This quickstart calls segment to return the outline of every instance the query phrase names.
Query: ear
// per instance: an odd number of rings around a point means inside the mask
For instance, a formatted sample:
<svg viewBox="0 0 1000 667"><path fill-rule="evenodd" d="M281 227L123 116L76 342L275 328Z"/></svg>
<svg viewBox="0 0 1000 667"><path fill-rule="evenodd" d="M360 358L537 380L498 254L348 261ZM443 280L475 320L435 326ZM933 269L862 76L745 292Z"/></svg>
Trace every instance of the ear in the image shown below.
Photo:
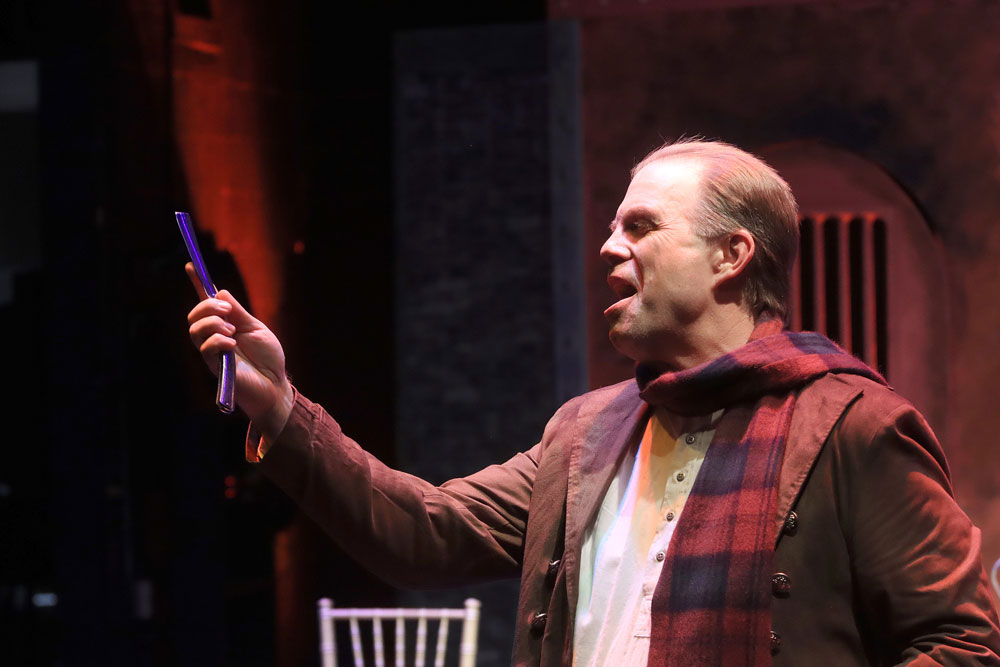
<svg viewBox="0 0 1000 667"><path fill-rule="evenodd" d="M713 266L716 277L716 284L720 285L730 281L744 273L755 252L755 242L753 236L745 229L740 229L719 239L717 248L714 256L715 262Z"/></svg>

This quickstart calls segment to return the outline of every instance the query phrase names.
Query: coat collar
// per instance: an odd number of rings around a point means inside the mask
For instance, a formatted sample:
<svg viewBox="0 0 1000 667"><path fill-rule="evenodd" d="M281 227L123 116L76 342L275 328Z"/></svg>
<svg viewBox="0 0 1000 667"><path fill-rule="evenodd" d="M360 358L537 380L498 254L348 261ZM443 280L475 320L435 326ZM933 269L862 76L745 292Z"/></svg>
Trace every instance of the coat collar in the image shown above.
<svg viewBox="0 0 1000 667"><path fill-rule="evenodd" d="M579 560L585 532L602 500L627 448L639 438L648 418L649 406L639 398L638 387L633 380L616 386L618 393L589 420L582 414L578 416L590 425L570 454L567 492L565 561L569 625L573 626L579 591ZM846 410L863 393L857 384L846 382L833 374L818 379L803 390L797 402L791 424L780 476L775 518L776 545L781 539L784 521L797 499L816 459L835 425Z"/></svg>
<svg viewBox="0 0 1000 667"><path fill-rule="evenodd" d="M863 393L857 384L847 382L835 374L829 374L818 379L803 389L796 403L790 426L779 479L775 518L776 545L781 541L785 520L795 503L819 453L834 427L849 406Z"/></svg>
<svg viewBox="0 0 1000 667"><path fill-rule="evenodd" d="M584 535L614 476L628 447L639 437L648 417L649 406L639 398L637 385L634 380L619 384L619 391L592 419L586 420L589 425L578 445L573 447L570 457L567 493L567 513L565 554L569 623L574 623L578 594L580 557Z"/></svg>

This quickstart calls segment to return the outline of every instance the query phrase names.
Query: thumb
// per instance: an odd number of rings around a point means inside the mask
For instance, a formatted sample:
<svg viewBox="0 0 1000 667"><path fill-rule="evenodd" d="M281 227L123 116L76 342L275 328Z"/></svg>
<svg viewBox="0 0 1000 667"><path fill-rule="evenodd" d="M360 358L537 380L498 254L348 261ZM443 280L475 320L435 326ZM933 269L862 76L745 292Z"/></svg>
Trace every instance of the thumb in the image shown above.
<svg viewBox="0 0 1000 667"><path fill-rule="evenodd" d="M225 301L231 305L232 309L226 318L230 323L237 327L258 324L258 322L237 300L228 290L221 290L217 293L216 298Z"/></svg>

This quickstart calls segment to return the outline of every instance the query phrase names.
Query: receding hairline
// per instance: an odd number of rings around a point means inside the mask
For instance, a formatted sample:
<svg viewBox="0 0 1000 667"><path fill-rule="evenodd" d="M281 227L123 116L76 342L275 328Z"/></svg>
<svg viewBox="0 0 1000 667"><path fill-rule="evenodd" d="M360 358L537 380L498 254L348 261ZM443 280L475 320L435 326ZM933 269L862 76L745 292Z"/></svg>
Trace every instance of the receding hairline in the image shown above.
<svg viewBox="0 0 1000 667"><path fill-rule="evenodd" d="M702 176L709 166L705 156L696 154L692 152L667 153L662 155L656 155L655 152L646 156L633 167L630 172L630 181L634 179L640 171L651 165L668 161L683 161L694 163L699 172Z"/></svg>
<svg viewBox="0 0 1000 667"><path fill-rule="evenodd" d="M688 206L691 210L686 212L693 214L697 208L706 184L705 174L709 166L704 160L698 160L696 156L688 155L668 155L658 159L646 161L632 170L629 183L630 187L640 172L651 166L661 162L674 161L678 162L684 160L693 163L693 167L689 170L685 170L693 177L692 189L695 196L694 201L688 202ZM617 211L615 217L616 221L618 217Z"/></svg>
<svg viewBox="0 0 1000 667"><path fill-rule="evenodd" d="M687 160L697 165L699 178L698 186L700 195L706 194L710 190L719 188L734 175L742 172L751 175L761 186L771 181L767 188L773 185L786 194L796 214L798 209L794 196L788 183L774 167L762 158L727 142L715 140L705 140L699 137L685 137L674 143L664 145L650 152L634 165L630 173L630 183L640 171L652 164L668 160Z"/></svg>
<svg viewBox="0 0 1000 667"><path fill-rule="evenodd" d="M630 173L632 177L648 164L662 160L674 158L687 158L699 160L706 164L711 161L719 160L759 162L773 171L771 167L759 157L725 141L715 140L707 140L699 136L683 137L672 143L662 145L648 153L634 165Z"/></svg>

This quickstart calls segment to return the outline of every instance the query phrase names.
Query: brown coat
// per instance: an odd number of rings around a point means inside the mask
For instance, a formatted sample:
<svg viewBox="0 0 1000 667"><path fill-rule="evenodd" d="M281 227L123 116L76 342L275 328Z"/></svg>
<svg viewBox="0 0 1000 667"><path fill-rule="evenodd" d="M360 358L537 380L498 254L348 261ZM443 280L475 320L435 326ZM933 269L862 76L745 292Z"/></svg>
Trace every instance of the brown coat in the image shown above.
<svg viewBox="0 0 1000 667"><path fill-rule="evenodd" d="M954 502L944 454L927 425L912 406L884 387L852 375L828 375L804 389L796 406L782 468L776 517L775 571L787 575L791 590L772 601L772 624L781 641L774 665L888 665L893 664L1000 665L1000 634L981 562L979 532ZM631 380L568 401L551 419L539 444L503 463L438 487L386 467L349 440L325 410L299 395L288 424L260 466L344 548L375 573L400 586L429 587L521 575L521 586L513 663L551 667L570 663L581 546L584 532L627 448L644 426L646 408Z"/></svg>

